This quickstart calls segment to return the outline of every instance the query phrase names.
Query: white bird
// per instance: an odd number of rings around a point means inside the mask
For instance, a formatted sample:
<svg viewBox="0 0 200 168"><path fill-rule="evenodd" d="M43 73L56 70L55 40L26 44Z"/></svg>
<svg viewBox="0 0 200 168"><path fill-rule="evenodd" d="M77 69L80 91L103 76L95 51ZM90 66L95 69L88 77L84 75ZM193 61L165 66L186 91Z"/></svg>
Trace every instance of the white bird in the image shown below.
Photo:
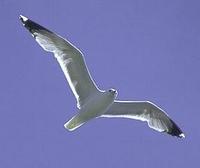
<svg viewBox="0 0 200 168"><path fill-rule="evenodd" d="M169 117L163 110L154 104L148 101L120 101L116 100L117 92L115 89L110 89L106 91L99 90L90 75L86 65L84 59L82 52L73 45L70 42L49 30L27 18L21 15L20 14L20 19L25 27L27 28L41 47L45 50L49 52L53 52L55 57L60 65L63 71L73 93L77 101L78 113L63 126L70 131L72 131L76 129L86 122L94 118L103 117L121 117L140 120L148 123L149 127L157 131L161 132L165 132L173 136L176 136L181 138L185 137L181 130Z"/></svg>

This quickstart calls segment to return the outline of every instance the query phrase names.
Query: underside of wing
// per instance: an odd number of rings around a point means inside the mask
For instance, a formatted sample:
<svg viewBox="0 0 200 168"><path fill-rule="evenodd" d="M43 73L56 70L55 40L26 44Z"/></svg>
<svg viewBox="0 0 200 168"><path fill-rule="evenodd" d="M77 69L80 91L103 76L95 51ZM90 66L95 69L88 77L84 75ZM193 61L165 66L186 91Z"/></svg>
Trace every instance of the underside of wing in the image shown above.
<svg viewBox="0 0 200 168"><path fill-rule="evenodd" d="M98 89L91 77L85 63L83 55L78 49L65 39L34 22L27 18L23 16L20 16L20 19L25 27L28 29L39 44L44 50L51 52L53 52L55 57L60 65L75 96L77 100L77 104L78 108L82 108L81 107L88 99L91 95L97 93Z"/></svg>
<svg viewBox="0 0 200 168"><path fill-rule="evenodd" d="M181 138L185 136L184 135L180 128L175 124L163 110L152 103L147 101L115 101L111 107L107 112L102 115L102 117L120 117L134 119L148 122L149 127L157 131L161 132L165 132L173 136L176 136Z"/></svg>

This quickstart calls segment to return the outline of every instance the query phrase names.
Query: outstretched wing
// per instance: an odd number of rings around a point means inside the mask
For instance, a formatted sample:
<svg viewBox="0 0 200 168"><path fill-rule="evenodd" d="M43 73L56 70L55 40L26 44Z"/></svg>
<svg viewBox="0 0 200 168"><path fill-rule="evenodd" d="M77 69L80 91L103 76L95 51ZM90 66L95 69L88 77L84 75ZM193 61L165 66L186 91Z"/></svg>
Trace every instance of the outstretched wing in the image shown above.
<svg viewBox="0 0 200 168"><path fill-rule="evenodd" d="M149 127L160 132L165 132L172 135L173 136L177 136L181 138L185 137L184 136L183 132L181 130L169 117L164 111L152 103L147 101L115 101L108 111L101 116L104 117L122 117L126 118L135 119L148 122Z"/></svg>
<svg viewBox="0 0 200 168"><path fill-rule="evenodd" d="M75 96L77 100L77 104L78 108L82 108L81 107L87 100L90 96L90 95L95 93L98 92L98 89L91 77L87 68L84 60L83 55L78 49L65 39L59 36L45 28L27 18L23 16L20 16L20 19L25 27L29 30L35 39L43 49L49 52L53 52L55 57L60 65Z"/></svg>

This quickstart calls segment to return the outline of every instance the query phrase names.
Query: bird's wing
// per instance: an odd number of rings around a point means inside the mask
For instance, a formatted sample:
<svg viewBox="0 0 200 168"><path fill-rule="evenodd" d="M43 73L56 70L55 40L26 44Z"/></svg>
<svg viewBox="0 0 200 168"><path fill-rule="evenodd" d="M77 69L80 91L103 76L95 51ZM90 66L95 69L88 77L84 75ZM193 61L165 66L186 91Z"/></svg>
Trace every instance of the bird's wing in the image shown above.
<svg viewBox="0 0 200 168"><path fill-rule="evenodd" d="M69 42L65 39L54 33L34 22L27 18L23 16L20 16L20 19L25 27L29 30L35 39L43 49L49 52L53 52L55 57L60 65L75 96L77 100L77 104L78 108L82 108L81 107L87 100L91 95L99 91L97 87L91 77L85 63L83 55L80 50L79 50Z"/></svg>
<svg viewBox="0 0 200 168"><path fill-rule="evenodd" d="M160 132L165 132L174 136L183 137L185 137L183 133L180 129L169 117L163 110L152 103L147 101L115 101L112 106L108 109L108 111L103 114L102 117L122 117L126 118L135 119L148 122L149 127Z"/></svg>

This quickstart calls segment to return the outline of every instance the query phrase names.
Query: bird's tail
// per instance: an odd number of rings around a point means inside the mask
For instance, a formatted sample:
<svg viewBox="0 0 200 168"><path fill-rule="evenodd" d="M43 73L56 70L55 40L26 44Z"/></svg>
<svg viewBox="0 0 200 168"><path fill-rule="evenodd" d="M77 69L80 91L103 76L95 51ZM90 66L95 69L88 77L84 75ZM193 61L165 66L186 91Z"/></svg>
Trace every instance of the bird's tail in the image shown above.
<svg viewBox="0 0 200 168"><path fill-rule="evenodd" d="M79 118L77 114L76 116L72 117L68 122L64 124L64 126L67 130L72 131L78 128L83 124L84 124L84 121L81 121L80 116Z"/></svg>
<svg viewBox="0 0 200 168"><path fill-rule="evenodd" d="M97 117L98 116L90 115L90 113L86 113L80 112L78 114L71 118L68 122L64 124L64 126L67 130L72 131L78 128L84 124L85 123L92 119Z"/></svg>

